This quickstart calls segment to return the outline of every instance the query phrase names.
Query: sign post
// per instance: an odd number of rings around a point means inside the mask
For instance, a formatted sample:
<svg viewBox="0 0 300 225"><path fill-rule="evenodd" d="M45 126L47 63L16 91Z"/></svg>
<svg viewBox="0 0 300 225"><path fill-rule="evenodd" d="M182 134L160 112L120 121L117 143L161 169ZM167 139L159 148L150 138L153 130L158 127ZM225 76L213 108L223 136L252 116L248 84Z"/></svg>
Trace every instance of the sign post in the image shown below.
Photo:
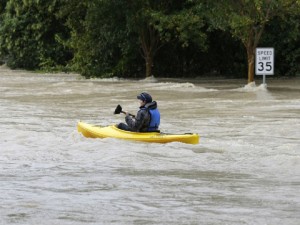
<svg viewBox="0 0 300 225"><path fill-rule="evenodd" d="M263 75L263 83L265 86L266 82L266 75L274 75L274 48L256 48L256 59L255 68L256 75Z"/></svg>

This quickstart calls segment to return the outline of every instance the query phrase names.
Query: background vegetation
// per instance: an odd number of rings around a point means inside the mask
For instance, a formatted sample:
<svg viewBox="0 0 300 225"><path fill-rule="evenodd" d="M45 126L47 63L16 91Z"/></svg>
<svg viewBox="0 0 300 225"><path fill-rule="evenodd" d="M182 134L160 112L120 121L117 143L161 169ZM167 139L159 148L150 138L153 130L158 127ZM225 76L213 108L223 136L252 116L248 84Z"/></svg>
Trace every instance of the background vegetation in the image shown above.
<svg viewBox="0 0 300 225"><path fill-rule="evenodd" d="M198 77L203 76L248 77L248 82L254 81L254 60L256 47L274 47L276 55L275 60L276 66L275 70L276 76L294 76L300 74L300 0L221 0L217 1L201 0L118 0L0 0L0 57L10 68L20 68L32 70L52 70L75 71L87 77L110 77L114 76L140 78L153 75L157 77Z"/></svg>

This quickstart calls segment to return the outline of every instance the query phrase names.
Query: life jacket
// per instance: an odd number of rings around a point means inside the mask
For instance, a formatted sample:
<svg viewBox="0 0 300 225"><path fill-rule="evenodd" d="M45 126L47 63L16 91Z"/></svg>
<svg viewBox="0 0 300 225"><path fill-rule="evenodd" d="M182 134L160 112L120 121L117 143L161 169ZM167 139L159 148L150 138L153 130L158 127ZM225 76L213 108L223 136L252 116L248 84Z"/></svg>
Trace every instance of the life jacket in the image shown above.
<svg viewBox="0 0 300 225"><path fill-rule="evenodd" d="M148 111L150 115L150 122L148 127L148 131L154 131L158 130L158 128L160 124L160 113L158 109L157 108L155 109L148 109Z"/></svg>

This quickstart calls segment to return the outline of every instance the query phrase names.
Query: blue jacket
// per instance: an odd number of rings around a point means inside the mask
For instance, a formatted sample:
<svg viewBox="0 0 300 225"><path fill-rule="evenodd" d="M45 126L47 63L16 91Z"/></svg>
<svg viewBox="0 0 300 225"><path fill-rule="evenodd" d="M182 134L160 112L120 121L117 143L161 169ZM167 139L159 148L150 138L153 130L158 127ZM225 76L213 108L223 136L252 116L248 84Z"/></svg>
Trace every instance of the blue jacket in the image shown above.
<svg viewBox="0 0 300 225"><path fill-rule="evenodd" d="M134 118L130 117L129 115L125 117L125 120L127 124L132 130L132 131L139 132L144 132L157 130L159 129L160 121L160 113L157 107L157 105L156 101L152 101L154 102L148 103L144 106L140 107L140 109L137 113L136 117Z"/></svg>

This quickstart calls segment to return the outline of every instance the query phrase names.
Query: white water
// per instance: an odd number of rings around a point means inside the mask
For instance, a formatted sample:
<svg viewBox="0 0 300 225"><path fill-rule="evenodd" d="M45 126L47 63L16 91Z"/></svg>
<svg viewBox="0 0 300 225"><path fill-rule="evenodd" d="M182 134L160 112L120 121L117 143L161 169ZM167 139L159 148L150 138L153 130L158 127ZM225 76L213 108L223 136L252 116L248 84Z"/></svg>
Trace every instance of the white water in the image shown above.
<svg viewBox="0 0 300 225"><path fill-rule="evenodd" d="M268 87L260 85L245 85L245 80L201 80L195 81L161 80L133 81L113 79L103 80L96 79L86 80L74 74L35 74L22 71L13 71L0 67L0 193L0 224L151 224L273 224L296 225L300 224L300 94L299 79L285 80L267 79ZM161 130L174 133L189 132L198 132L201 136L200 145L190 145L179 143L160 144L152 143L139 143L113 139L86 139L76 132L76 124L79 120L102 125L123 122L123 115L112 115L117 104L122 104L123 109L134 113L139 105L135 98L142 91L149 91L158 102L162 117Z"/></svg>

